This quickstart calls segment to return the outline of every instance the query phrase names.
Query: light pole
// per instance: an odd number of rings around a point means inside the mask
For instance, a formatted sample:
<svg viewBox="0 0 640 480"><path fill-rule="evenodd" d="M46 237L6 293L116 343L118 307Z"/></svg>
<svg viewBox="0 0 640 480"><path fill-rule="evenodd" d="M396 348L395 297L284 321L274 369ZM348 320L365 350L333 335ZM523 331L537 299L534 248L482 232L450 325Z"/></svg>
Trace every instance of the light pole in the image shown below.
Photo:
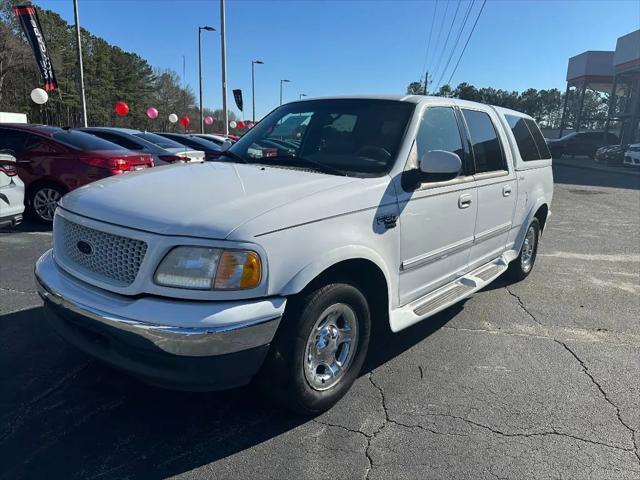
<svg viewBox="0 0 640 480"><path fill-rule="evenodd" d="M80 90L80 97L83 114L83 126L88 128L85 91L84 78L82 53L81 38L81 31L79 22L79 18L77 0L74 0L73 4L74 8L74 16L76 35L76 41L78 69L78 79Z"/></svg>
<svg viewBox="0 0 640 480"><path fill-rule="evenodd" d="M299 95L299 99L300 101L303 97L307 97L307 94L301 93Z"/></svg>
<svg viewBox="0 0 640 480"><path fill-rule="evenodd" d="M227 82L226 59L226 46L225 23L226 23L225 16L225 0L220 0L220 12L221 32L220 30L221 38L221 48L222 78L223 110L224 132L228 137L229 131L229 120L227 104Z"/></svg>
<svg viewBox="0 0 640 480"><path fill-rule="evenodd" d="M201 45L201 34L202 30L209 31L215 31L215 28L206 25L204 26L198 26L198 57L199 79L199 99L200 117L200 121L201 133L204 133L203 101L202 78L202 67L201 62L202 58Z"/></svg>
<svg viewBox="0 0 640 480"><path fill-rule="evenodd" d="M255 67L254 69L255 64L259 64L261 65L265 63L259 60L255 60L251 62L252 64L252 112L253 110L252 117L253 123L255 123Z"/></svg>
<svg viewBox="0 0 640 480"><path fill-rule="evenodd" d="M283 83L290 83L290 80L286 79L281 79L280 82L280 105L282 105L283 99Z"/></svg>

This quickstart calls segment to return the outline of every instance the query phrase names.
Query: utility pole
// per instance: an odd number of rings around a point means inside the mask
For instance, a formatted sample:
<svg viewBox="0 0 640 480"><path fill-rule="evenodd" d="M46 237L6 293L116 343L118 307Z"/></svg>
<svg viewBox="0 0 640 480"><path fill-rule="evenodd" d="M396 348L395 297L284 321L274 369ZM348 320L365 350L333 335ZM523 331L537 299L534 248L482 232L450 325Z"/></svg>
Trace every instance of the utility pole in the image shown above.
<svg viewBox="0 0 640 480"><path fill-rule="evenodd" d="M426 73L425 71L424 89L424 95L428 95L428 79L429 75L428 70Z"/></svg>
<svg viewBox="0 0 640 480"><path fill-rule="evenodd" d="M225 0L220 0L221 33L221 50L222 72L223 115L224 127L225 136L229 134L229 121L227 103L227 82L226 59L226 47L225 24Z"/></svg>
<svg viewBox="0 0 640 480"><path fill-rule="evenodd" d="M73 0L74 10L74 17L76 33L77 51L78 73L78 77L80 94L83 116L83 126L88 128L87 116L86 101L84 79L82 55L81 38L77 0Z"/></svg>

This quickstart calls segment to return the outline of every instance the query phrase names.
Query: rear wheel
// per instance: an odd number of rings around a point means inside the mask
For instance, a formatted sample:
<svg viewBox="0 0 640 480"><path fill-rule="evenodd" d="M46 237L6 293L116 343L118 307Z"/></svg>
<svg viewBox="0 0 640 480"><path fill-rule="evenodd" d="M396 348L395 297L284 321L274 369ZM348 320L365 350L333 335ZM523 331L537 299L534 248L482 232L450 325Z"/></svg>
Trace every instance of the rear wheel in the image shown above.
<svg viewBox="0 0 640 480"><path fill-rule="evenodd" d="M514 280L518 281L522 280L528 276L533 268L537 255L540 230L540 224L538 218L534 218L528 228L518 257L510 263L508 271L509 276Z"/></svg>
<svg viewBox="0 0 640 480"><path fill-rule="evenodd" d="M52 184L40 184L30 190L28 198L28 210L31 216L43 223L52 223L55 210L60 200L65 192L60 186Z"/></svg>
<svg viewBox="0 0 640 480"><path fill-rule="evenodd" d="M358 376L366 356L371 330L370 310L366 299L357 286L347 283L331 283L298 298L292 298L259 376L259 382L264 392L274 400L287 408L303 414L317 414L330 408L344 396Z"/></svg>

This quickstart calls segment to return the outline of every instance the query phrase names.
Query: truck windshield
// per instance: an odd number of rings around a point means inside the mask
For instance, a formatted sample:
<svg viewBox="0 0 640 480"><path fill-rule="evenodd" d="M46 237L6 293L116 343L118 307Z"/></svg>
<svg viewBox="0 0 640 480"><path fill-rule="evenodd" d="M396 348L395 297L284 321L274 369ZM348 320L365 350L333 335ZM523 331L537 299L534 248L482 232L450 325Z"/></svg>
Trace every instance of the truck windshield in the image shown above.
<svg viewBox="0 0 640 480"><path fill-rule="evenodd" d="M395 161L406 127L415 107L412 103L390 100L352 99L334 99L296 102L282 106L271 113L230 148L231 153L249 162L315 170L331 174L343 173L359 176L377 176L388 172Z"/></svg>

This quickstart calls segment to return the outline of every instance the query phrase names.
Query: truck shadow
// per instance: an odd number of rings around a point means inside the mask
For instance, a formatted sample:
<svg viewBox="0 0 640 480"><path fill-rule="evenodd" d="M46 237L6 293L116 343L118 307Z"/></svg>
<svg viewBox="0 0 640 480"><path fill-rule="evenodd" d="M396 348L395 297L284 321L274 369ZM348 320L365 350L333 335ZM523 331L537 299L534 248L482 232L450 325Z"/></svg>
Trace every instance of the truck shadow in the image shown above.
<svg viewBox="0 0 640 480"><path fill-rule="evenodd" d="M196 393L170 391L148 386L125 374L102 365L63 342L44 321L42 307L37 307L0 316L0 336L7 340L0 349L0 448L0 478L163 478L189 471L251 448L307 423L310 419L294 415L274 406L261 397L253 386L224 392ZM391 337L382 335L372 338L371 353L362 375L383 364L423 340L455 316L462 307L457 306Z"/></svg>

